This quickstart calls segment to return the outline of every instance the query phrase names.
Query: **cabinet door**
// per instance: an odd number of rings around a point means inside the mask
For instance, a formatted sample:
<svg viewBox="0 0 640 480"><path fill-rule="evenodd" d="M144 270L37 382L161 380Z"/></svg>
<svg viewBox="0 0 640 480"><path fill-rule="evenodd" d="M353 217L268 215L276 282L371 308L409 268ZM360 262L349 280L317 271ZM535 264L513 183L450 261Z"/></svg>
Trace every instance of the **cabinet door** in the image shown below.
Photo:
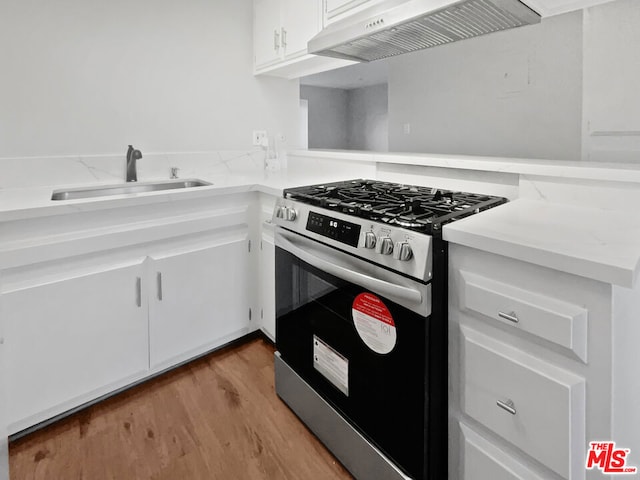
<svg viewBox="0 0 640 480"><path fill-rule="evenodd" d="M198 355L247 333L249 329L249 258L246 232L229 236L209 238L183 245L174 245L160 253L151 255L149 274L153 285L150 295L150 356L152 369L161 369Z"/></svg>
<svg viewBox="0 0 640 480"><path fill-rule="evenodd" d="M275 248L273 232L273 224L264 222L261 235L260 270L261 274L260 283L260 287L262 322L262 329L269 338L274 341L276 340L275 321Z"/></svg>
<svg viewBox="0 0 640 480"><path fill-rule="evenodd" d="M278 61L282 58L281 31L281 0L254 0L254 64L257 69L274 63Z"/></svg>
<svg viewBox="0 0 640 480"><path fill-rule="evenodd" d="M352 13L354 13L367 7L375 2L379 2L381 0L324 0L324 15L325 25L337 19L346 17Z"/></svg>
<svg viewBox="0 0 640 480"><path fill-rule="evenodd" d="M287 59L307 53L307 42L316 34L320 31L320 4L319 0L283 0L283 28L281 36L285 57Z"/></svg>
<svg viewBox="0 0 640 480"><path fill-rule="evenodd" d="M86 266L90 259L82 260L81 265L63 264L4 272L2 290L3 318L5 326L7 414L12 433L81 404L140 378L148 369L148 330L146 300L142 286L143 258L111 266Z"/></svg>

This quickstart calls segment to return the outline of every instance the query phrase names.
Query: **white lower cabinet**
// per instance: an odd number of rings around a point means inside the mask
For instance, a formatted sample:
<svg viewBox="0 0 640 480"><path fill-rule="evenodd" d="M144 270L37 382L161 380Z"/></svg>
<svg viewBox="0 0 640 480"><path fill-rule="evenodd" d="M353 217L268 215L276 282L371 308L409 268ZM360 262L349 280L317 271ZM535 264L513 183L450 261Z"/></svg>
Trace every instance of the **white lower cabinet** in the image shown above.
<svg viewBox="0 0 640 480"><path fill-rule="evenodd" d="M66 265L49 265L4 271L2 281L2 305L7 366L6 371L7 419L13 432L34 424L68 409L72 403L79 404L127 384L148 370L147 305L143 282L144 271L143 264L144 257L126 260L116 259L117 265L106 265L103 258L98 264L91 264L93 259L85 258Z"/></svg>
<svg viewBox="0 0 640 480"><path fill-rule="evenodd" d="M521 479L580 480L601 478L602 472L584 468L589 441L617 441L634 450L638 439L625 439L624 430L614 423L616 397L628 398L624 388L615 388L614 344L617 312L615 287L604 283L459 245L450 244L449 298L450 430L449 459L450 480Z"/></svg>
<svg viewBox="0 0 640 480"><path fill-rule="evenodd" d="M569 372L471 329L462 326L462 412L469 416L565 478L569 478L576 456L582 458L585 441L585 382L583 378Z"/></svg>
<svg viewBox="0 0 640 480"><path fill-rule="evenodd" d="M272 224L263 227L261 238L261 247L260 268L261 272L260 285L262 328L263 332L274 342L276 338L276 332L275 325L276 321L275 290L275 247Z"/></svg>
<svg viewBox="0 0 640 480"><path fill-rule="evenodd" d="M466 479L487 480L542 480L546 478L534 472L524 464L518 461L490 441L484 438L467 425L460 424L461 442L461 452L463 461L462 470Z"/></svg>
<svg viewBox="0 0 640 480"><path fill-rule="evenodd" d="M275 264L274 224L271 221L276 199L273 195L261 194L260 199L260 210L259 214L260 228L260 263L259 267L260 271L260 283L259 288L261 323L261 329L274 343L276 339Z"/></svg>
<svg viewBox="0 0 640 480"><path fill-rule="evenodd" d="M0 350L5 361L8 433L13 434L137 382L240 337L258 326L250 317L257 302L254 283L258 267L249 248L257 194L236 194L123 209L108 210L102 213L62 215L54 222L45 217L4 224L2 229L12 241L0 242L5 261L0 267Z"/></svg>
<svg viewBox="0 0 640 480"><path fill-rule="evenodd" d="M184 245L178 245L150 255L149 272L151 278L149 336L151 369L161 369L173 365L247 333L249 329L249 294L247 286L250 275L249 270L248 241L246 233L240 232L233 235L214 236Z"/></svg>

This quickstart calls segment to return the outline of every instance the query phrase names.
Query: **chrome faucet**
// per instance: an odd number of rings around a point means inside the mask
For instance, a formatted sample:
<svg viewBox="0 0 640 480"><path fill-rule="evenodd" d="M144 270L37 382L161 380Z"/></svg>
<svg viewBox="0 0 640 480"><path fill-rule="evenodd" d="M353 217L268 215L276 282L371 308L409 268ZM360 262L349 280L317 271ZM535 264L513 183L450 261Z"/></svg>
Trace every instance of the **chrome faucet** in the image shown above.
<svg viewBox="0 0 640 480"><path fill-rule="evenodd" d="M134 149L133 145L128 145L128 148L126 156L126 182L137 182L137 178L136 161L142 158L141 150Z"/></svg>

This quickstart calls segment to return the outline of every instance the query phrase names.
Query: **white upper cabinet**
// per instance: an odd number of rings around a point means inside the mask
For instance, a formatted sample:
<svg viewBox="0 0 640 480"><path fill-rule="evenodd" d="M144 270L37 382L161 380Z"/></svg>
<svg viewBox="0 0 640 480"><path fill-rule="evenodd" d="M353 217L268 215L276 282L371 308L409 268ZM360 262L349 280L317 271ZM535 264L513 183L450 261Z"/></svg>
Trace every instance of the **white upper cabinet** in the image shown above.
<svg viewBox="0 0 640 480"><path fill-rule="evenodd" d="M254 0L254 75L267 74L291 79L337 68L355 63L345 60L307 54L307 42L322 29L322 13L324 5L323 0Z"/></svg>
<svg viewBox="0 0 640 480"><path fill-rule="evenodd" d="M272 64L281 59L280 31L281 27L280 14L280 4L281 0L254 0L254 46L255 64L256 68Z"/></svg>
<svg viewBox="0 0 640 480"><path fill-rule="evenodd" d="M544 17L556 15L594 6L612 1L613 0L520 0L524 3Z"/></svg>
<svg viewBox="0 0 640 480"><path fill-rule="evenodd" d="M254 0L254 38L255 66L256 70L307 53L307 41L320 31L319 0Z"/></svg>
<svg viewBox="0 0 640 480"><path fill-rule="evenodd" d="M281 43L283 47L283 54L285 58L289 58L307 53L307 43L313 36L319 32L321 27L318 0L283 0Z"/></svg>
<svg viewBox="0 0 640 480"><path fill-rule="evenodd" d="M375 4L380 3L385 0L323 0L323 20L325 26L335 21L342 19L367 8Z"/></svg>
<svg viewBox="0 0 640 480"><path fill-rule="evenodd" d="M372 0L324 0L324 10L325 22L332 19L341 13L350 12L360 5L367 4L372 2Z"/></svg>

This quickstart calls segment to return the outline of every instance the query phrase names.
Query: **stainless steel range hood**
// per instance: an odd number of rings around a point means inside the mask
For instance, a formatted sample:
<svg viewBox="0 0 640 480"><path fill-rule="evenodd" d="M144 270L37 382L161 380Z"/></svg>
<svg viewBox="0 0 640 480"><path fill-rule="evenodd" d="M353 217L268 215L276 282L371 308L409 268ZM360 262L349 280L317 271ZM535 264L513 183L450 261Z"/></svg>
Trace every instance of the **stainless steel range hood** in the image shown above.
<svg viewBox="0 0 640 480"><path fill-rule="evenodd" d="M540 15L518 0L386 0L336 23L331 24L308 42L308 51L313 54L359 61L371 61L499 31L540 22Z"/></svg>

